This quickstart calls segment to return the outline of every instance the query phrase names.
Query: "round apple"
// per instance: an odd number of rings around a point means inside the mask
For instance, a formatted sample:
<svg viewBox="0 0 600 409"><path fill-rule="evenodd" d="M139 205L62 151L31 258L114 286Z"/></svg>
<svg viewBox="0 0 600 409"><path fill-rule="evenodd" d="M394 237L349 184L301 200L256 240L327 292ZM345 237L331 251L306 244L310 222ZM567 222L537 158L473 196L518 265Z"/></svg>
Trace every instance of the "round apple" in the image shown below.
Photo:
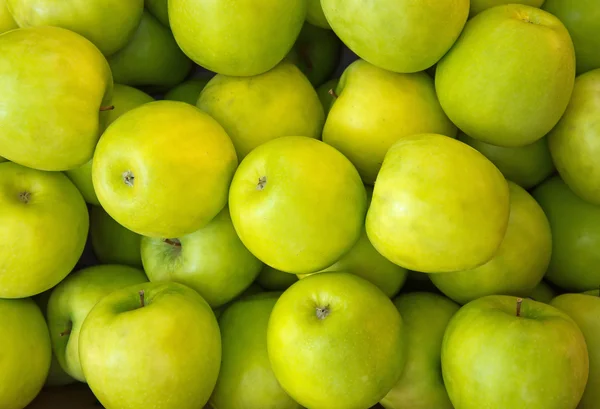
<svg viewBox="0 0 600 409"><path fill-rule="evenodd" d="M165 27L170 27L168 12L168 0L145 0L144 4L148 11L160 21Z"/></svg>
<svg viewBox="0 0 600 409"><path fill-rule="evenodd" d="M533 300L549 304L556 294L553 288L545 281L541 281L533 290L530 294L529 298L533 299Z"/></svg>
<svg viewBox="0 0 600 409"><path fill-rule="evenodd" d="M483 11L496 6L511 4L523 4L539 8L544 2L544 0L470 0L470 11L469 15L471 18Z"/></svg>
<svg viewBox="0 0 600 409"><path fill-rule="evenodd" d="M181 83L170 90L165 94L164 99L185 102L195 106L199 98L201 92L210 80L210 78L194 78Z"/></svg>
<svg viewBox="0 0 600 409"><path fill-rule="evenodd" d="M273 268L265 264L257 278L256 283L266 290L277 291L282 291L288 288L293 284L300 279L296 275L280 271Z"/></svg>

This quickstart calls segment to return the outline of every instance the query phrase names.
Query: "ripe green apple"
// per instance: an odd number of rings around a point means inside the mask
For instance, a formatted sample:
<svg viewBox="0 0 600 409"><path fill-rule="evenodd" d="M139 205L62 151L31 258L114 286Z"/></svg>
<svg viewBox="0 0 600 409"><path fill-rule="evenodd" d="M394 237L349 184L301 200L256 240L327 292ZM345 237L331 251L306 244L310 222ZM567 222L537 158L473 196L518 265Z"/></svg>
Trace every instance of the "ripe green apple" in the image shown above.
<svg viewBox="0 0 600 409"><path fill-rule="evenodd" d="M299 281L283 293L275 305L270 317L267 332L267 349L273 371L278 381L291 397L302 405L312 409L355 409L371 407L383 398L400 378L406 361L406 333L402 318L389 298L374 285L359 277L351 274L330 272L313 275Z"/></svg>
<svg viewBox="0 0 600 409"><path fill-rule="evenodd" d="M595 69L576 78L572 97L565 113L557 125L548 135L549 148L559 173L564 181L572 191L585 200L596 205L600 205L600 163L598 159L600 155L600 122L598 118L600 114L600 69ZM598 8L600 17L600 4Z"/></svg>
<svg viewBox="0 0 600 409"><path fill-rule="evenodd" d="M529 298L530 298L536 301L541 302L548 304L550 303L552 299L556 296L554 289L545 281L541 281L534 289L530 294Z"/></svg>
<svg viewBox="0 0 600 409"><path fill-rule="evenodd" d="M537 187L532 193L548 217L553 237L553 244L551 261L546 276L549 281L566 290L579 292L598 288L600 284L600 251L600 207L586 202L574 194L559 177L555 176Z"/></svg>
<svg viewBox="0 0 600 409"><path fill-rule="evenodd" d="M104 133L98 144L94 155L92 172L94 188L102 206L112 218L128 229L139 234L152 237L179 237L193 232L205 225L221 211L226 204L229 186L237 165L235 149L229 137L220 125L208 115L186 103L175 101L156 101L141 106L126 113L116 120Z"/></svg>
<svg viewBox="0 0 600 409"><path fill-rule="evenodd" d="M86 381L81 367L79 353L79 340L81 327L88 314L98 301L112 292L131 285L143 283L148 281L144 272L136 268L122 265L99 265L80 270L71 274L53 289L48 302L47 313L49 327L53 350L62 368L71 376L82 383Z"/></svg>
<svg viewBox="0 0 600 409"><path fill-rule="evenodd" d="M546 0L543 6L544 9L558 17L564 24L567 28L573 41L575 49L577 66L577 73L581 74L593 69L600 68L600 57L598 50L600 47L600 4L595 0L584 0L570 1L566 2L562 0Z"/></svg>
<svg viewBox="0 0 600 409"><path fill-rule="evenodd" d="M224 311L219 319L222 341L222 363L217 383L209 402L209 407L216 409L276 408L279 409L301 409L300 405L293 400L280 386L271 368L267 351L267 329L271 312L279 297L280 293L269 292L250 296L235 302Z"/></svg>
<svg viewBox="0 0 600 409"><path fill-rule="evenodd" d="M252 151L241 163L232 181L229 196L229 206L234 227L243 244L259 259L272 267L285 272L298 274L315 272L329 266L350 250L359 238L363 226L366 209L366 193L357 171L343 155L327 144L312 138L297 136L290 136L271 140Z"/></svg>
<svg viewBox="0 0 600 409"><path fill-rule="evenodd" d="M328 29L332 30L328 22L324 14L321 4L320 0L308 0L308 6L306 18L307 22L321 28Z"/></svg>
<svg viewBox="0 0 600 409"><path fill-rule="evenodd" d="M471 0L470 5L470 10L469 17L473 17L481 12L490 8L502 5L511 4L523 4L528 5L534 7L541 7L545 0Z"/></svg>
<svg viewBox="0 0 600 409"><path fill-rule="evenodd" d="M532 144L550 131L565 111L573 89L575 73L575 55L569 33L559 19L540 9L520 4L511 4L491 8L477 15L467 23L461 36L452 48L437 65L435 81L437 94L444 110L451 120L465 133L471 137L497 146L516 147Z"/></svg>
<svg viewBox="0 0 600 409"><path fill-rule="evenodd" d="M549 409L576 408L587 382L589 369L588 352L583 334L574 321L555 307L527 299L498 295L483 297L471 302L459 310L450 321L445 333L442 346L442 373L449 396L455 409L508 408Z"/></svg>
<svg viewBox="0 0 600 409"><path fill-rule="evenodd" d="M146 9L164 25L167 27L170 27L168 12L168 0L146 0L144 1Z"/></svg>
<svg viewBox="0 0 600 409"><path fill-rule="evenodd" d="M444 386L441 371L441 346L445 330L452 316L459 310L459 306L445 297L435 294L424 292L415 292L402 295L395 299L394 303L401 315L406 329L407 358L403 373L399 381L381 401L382 406L387 409L453 409Z"/></svg>
<svg viewBox="0 0 600 409"><path fill-rule="evenodd" d="M18 28L17 24L14 20L9 10L7 5L6 0L0 0L0 34L13 29Z"/></svg>
<svg viewBox="0 0 600 409"><path fill-rule="evenodd" d="M540 283L546 272L550 262L552 247L552 235L549 222L543 210L531 195L518 185L508 181L510 193L510 213L508 227L500 247L491 260L485 264L476 268L458 272L439 274L432 274L430 278L434 285L447 296L457 302L463 304L483 296L499 294L521 296L529 296L535 287Z"/></svg>
<svg viewBox="0 0 600 409"><path fill-rule="evenodd" d="M336 89L337 98L331 107L323 131L323 141L333 146L347 156L357 168L364 182L370 185L374 183L386 153L393 144L403 137L423 133L436 133L452 137L456 136L457 130L444 113L438 101L433 80L426 73L403 74L395 73L376 67L363 60L357 60L345 70Z"/></svg>
<svg viewBox="0 0 600 409"><path fill-rule="evenodd" d="M162 24L152 15L148 11L144 11L141 21L134 35L125 47L108 59L114 78L116 82L133 86L156 86L169 88L183 81L192 68L192 63L179 48L170 30Z"/></svg>
<svg viewBox="0 0 600 409"><path fill-rule="evenodd" d="M269 72L255 77L232 77L217 75L208 83L200 95L197 106L217 120L222 125L233 141L240 161L252 150L263 143L279 137L296 135L320 138L324 122L324 113L317 94L308 80L296 66L288 62L283 62Z"/></svg>
<svg viewBox="0 0 600 409"><path fill-rule="evenodd" d="M288 288L293 284L299 279L296 275L280 271L273 268L265 264L263 268L257 277L256 282L262 287L267 290L276 291L282 291Z"/></svg>
<svg viewBox="0 0 600 409"><path fill-rule="evenodd" d="M307 0L290 0L283 2L276 0L262 0L258 3L245 0L232 0L224 2L197 0L168 0L168 10L171 28L179 46L193 61L211 71L228 76L252 76L264 73L276 66L289 52L300 32L307 13Z"/></svg>
<svg viewBox="0 0 600 409"><path fill-rule="evenodd" d="M37 27L13 30L0 36L0 103L2 113L0 117L0 154L9 160L32 168L55 171L71 169L82 165L92 157L95 146L102 131L106 113L103 109L109 107L112 96L112 80L110 68L104 57L93 44L76 33L58 27Z"/></svg>
<svg viewBox="0 0 600 409"><path fill-rule="evenodd" d="M144 0L64 0L59 2L52 0L5 0L14 18L20 27L47 26L55 26L64 28L79 34L86 38L96 45L104 55L110 56L124 47L130 39L139 23L143 10Z"/></svg>
<svg viewBox="0 0 600 409"><path fill-rule="evenodd" d="M361 0L321 0L321 5L327 20L335 32L346 45L361 58L376 66L395 72L409 73L422 71L434 65L452 46L459 36L467 20L469 9L469 0L437 0L433 2L420 2L416 3L412 0L386 0L367 4Z"/></svg>
<svg viewBox="0 0 600 409"><path fill-rule="evenodd" d="M205 226L193 233L176 238L157 238L143 237L141 243L141 254L144 268L151 282L175 281L184 284L197 291L213 309L232 300L239 295L255 280L264 265L246 249L238 237L232 223L227 206L212 220Z"/></svg>
<svg viewBox="0 0 600 409"><path fill-rule="evenodd" d="M31 169L11 162L0 163L0 298L18 298L29 297L43 292L53 287L65 278L75 266L84 249L89 228L89 218L86 205L80 193L64 174L57 172L48 172Z"/></svg>
<svg viewBox="0 0 600 409"><path fill-rule="evenodd" d="M506 181L499 170L484 156L466 144L446 136L433 134L422 134L403 137L390 148L385 157L375 184L372 201L367 214L366 227L368 238L378 252L394 263L411 270L429 273L446 273L475 268L490 261L500 246L508 226L509 212L509 189Z"/></svg>
<svg viewBox="0 0 600 409"><path fill-rule="evenodd" d="M211 78L193 78L182 83L176 86L170 90L165 94L164 99L169 100L180 101L188 103L195 106L199 98L201 92L204 88L210 79Z"/></svg>
<svg viewBox="0 0 600 409"><path fill-rule="evenodd" d="M136 409L150 407L157 409L198 409L206 404L217 381L221 357L221 339L216 318L206 301L192 289L177 283L144 283L117 290L106 296L95 305L85 320L80 332L79 351L84 375L93 393L106 409Z"/></svg>
<svg viewBox="0 0 600 409"><path fill-rule="evenodd" d="M0 361L0 409L23 409L38 395L44 384L49 371L52 353L47 325L39 308L32 299L5 300L0 298L0 326L2 333L0 340L0 350L3 351Z"/></svg>
<svg viewBox="0 0 600 409"><path fill-rule="evenodd" d="M339 78L335 78L326 82L317 88L317 95L318 95L324 110L325 116L326 118L328 114L332 105L335 100L335 91L339 82Z"/></svg>

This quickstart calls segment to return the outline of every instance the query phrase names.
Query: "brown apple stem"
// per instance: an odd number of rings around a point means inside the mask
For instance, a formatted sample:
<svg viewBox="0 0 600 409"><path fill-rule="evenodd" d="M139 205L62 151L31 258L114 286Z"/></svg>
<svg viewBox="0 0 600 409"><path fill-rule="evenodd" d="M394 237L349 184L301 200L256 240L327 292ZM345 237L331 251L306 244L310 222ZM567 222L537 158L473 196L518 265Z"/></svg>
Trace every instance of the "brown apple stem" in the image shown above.
<svg viewBox="0 0 600 409"><path fill-rule="evenodd" d="M60 333L59 335L62 337L69 335L71 332L71 328L68 329Z"/></svg>
<svg viewBox="0 0 600 409"><path fill-rule="evenodd" d="M112 105L108 106L100 107L100 112L109 111L114 110L114 105Z"/></svg>
<svg viewBox="0 0 600 409"><path fill-rule="evenodd" d="M166 238L168 239L164 239L164 242L172 246L179 247L181 247L181 243L179 239L175 238Z"/></svg>
<svg viewBox="0 0 600 409"><path fill-rule="evenodd" d="M517 305L516 312L516 316L519 317L521 316L521 310L523 299L521 298L517 298Z"/></svg>
<svg viewBox="0 0 600 409"><path fill-rule="evenodd" d="M300 56L307 67L308 70L311 71L313 70L313 65L311 60L310 59L309 49L307 45L303 45L299 47L299 52Z"/></svg>
<svg viewBox="0 0 600 409"><path fill-rule="evenodd" d="M338 96L334 90L332 89L331 88L328 92L333 98L337 99L338 97Z"/></svg>
<svg viewBox="0 0 600 409"><path fill-rule="evenodd" d="M142 309L145 305L145 292L146 291L142 290L140 291L139 292L140 302Z"/></svg>

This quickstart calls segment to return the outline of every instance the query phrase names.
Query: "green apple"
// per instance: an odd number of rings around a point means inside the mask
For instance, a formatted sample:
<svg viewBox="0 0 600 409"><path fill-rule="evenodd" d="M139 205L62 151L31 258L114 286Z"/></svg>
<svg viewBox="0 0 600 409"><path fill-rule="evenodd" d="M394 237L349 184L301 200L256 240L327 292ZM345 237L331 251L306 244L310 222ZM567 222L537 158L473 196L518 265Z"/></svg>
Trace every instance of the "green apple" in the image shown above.
<svg viewBox="0 0 600 409"><path fill-rule="evenodd" d="M255 76L266 72L273 68L285 57L292 47L302 28L307 12L307 0L290 0L283 2L279 0L263 0L259 3L243 0L232 0L225 2L197 0L168 0L168 9L170 24L179 47L197 64L219 74L231 76Z"/></svg>
<svg viewBox="0 0 600 409"><path fill-rule="evenodd" d="M0 163L8 161L6 159L0 156Z"/></svg>
<svg viewBox="0 0 600 409"><path fill-rule="evenodd" d="M394 263L408 269L428 273L443 273L460 271L477 267L490 261L499 248L506 232L509 216L509 190L507 182L498 169L484 156L466 144L446 136L434 134L422 134L404 137L394 144L386 154L375 184L372 201L367 214L366 227L368 238L378 252Z"/></svg>
<svg viewBox="0 0 600 409"><path fill-rule="evenodd" d="M255 280L264 265L246 249L238 237L232 223L227 206L209 223L197 231L181 237L168 239L144 237L141 242L141 254L144 268L151 282L175 281L184 284L197 291L213 309L232 300L239 295Z"/></svg>
<svg viewBox="0 0 600 409"><path fill-rule="evenodd" d="M458 137L459 140L471 146L476 149L494 163L507 179L516 183L526 189L532 188L548 178L555 170L554 164L549 150L547 138L544 137L531 144L520 147L505 147L497 146L472 138L461 132Z"/></svg>
<svg viewBox="0 0 600 409"><path fill-rule="evenodd" d="M596 68L600 68L600 57L598 50L600 47L600 4L595 0L584 0L570 1L566 2L562 0L546 0L543 6L544 9L558 17L568 29L574 44L577 64L577 73L580 74Z"/></svg>
<svg viewBox="0 0 600 409"><path fill-rule="evenodd" d="M198 409L206 404L217 381L221 357L221 340L218 323L210 307L203 298L190 288L178 283L145 283L114 291L100 300L89 313L81 328L79 346L81 363L84 375L93 393L106 409L136 409L150 407L157 409Z"/></svg>
<svg viewBox="0 0 600 409"><path fill-rule="evenodd" d="M395 72L408 73L422 71L432 66L450 49L461 33L469 14L469 0L440 0L416 3L412 0L385 0L374 3L366 3L361 0L320 0L326 18L333 30L348 47L361 58L378 67Z"/></svg>
<svg viewBox="0 0 600 409"><path fill-rule="evenodd" d="M470 5L470 12L469 17L473 17L483 11L490 8L502 5L511 4L523 4L528 5L534 7L541 7L545 0L471 0Z"/></svg>
<svg viewBox="0 0 600 409"><path fill-rule="evenodd" d="M359 171L364 182L370 185L374 183L386 153L393 144L403 137L423 133L435 133L455 137L457 130L444 113L438 101L433 80L426 73L400 74L381 69L362 60L357 60L345 70L336 89L337 98L331 107L323 131L323 141L333 146L349 158Z"/></svg>
<svg viewBox="0 0 600 409"><path fill-rule="evenodd" d="M335 91L339 82L339 78L335 78L326 82L317 88L317 95L318 95L324 110L325 116L327 116L333 103L335 100Z"/></svg>
<svg viewBox="0 0 600 409"><path fill-rule="evenodd" d="M0 340L0 350L3 351L0 361L0 409L23 409L38 395L44 384L49 371L52 353L47 325L39 308L31 299L12 300L0 299L0 326L2 333Z"/></svg>
<svg viewBox="0 0 600 409"><path fill-rule="evenodd" d="M555 307L535 301L508 296L496 295L483 297L471 302L460 309L451 320L445 332L442 347L442 373L449 396L455 409L507 408L550 409L575 408L582 396L588 378L589 366L588 352L584 336L574 321Z"/></svg>
<svg viewBox="0 0 600 409"><path fill-rule="evenodd" d="M207 114L186 103L175 101L157 101L142 105L124 114L107 129L98 143L94 156L92 174L94 188L102 206L112 218L129 230L145 236L166 238L183 236L198 230L218 214L226 205L229 186L237 165L235 149L228 135L218 123Z"/></svg>
<svg viewBox="0 0 600 409"><path fill-rule="evenodd" d="M307 22L318 27L326 29L332 29L328 22L324 14L321 4L320 0L308 0L308 6L306 18Z"/></svg>
<svg viewBox="0 0 600 409"><path fill-rule="evenodd" d="M437 94L444 110L450 119L465 133L471 137L497 146L516 147L532 144L550 131L557 123L567 107L573 88L575 72L575 55L569 33L559 19L540 9L520 4L511 4L492 8L480 13L467 23L461 36L452 48L437 65L435 81Z"/></svg>
<svg viewBox="0 0 600 409"><path fill-rule="evenodd" d="M263 268L257 277L256 282L263 288L267 290L276 291L282 291L288 288L297 281L298 281L298 277L294 274L283 272L275 269L265 264Z"/></svg>
<svg viewBox="0 0 600 409"><path fill-rule="evenodd" d="M598 182L600 178L600 164L597 160L600 156L600 122L598 118L600 114L600 69L595 69L576 78L575 85L571 100L564 115L548 136L548 141L551 154L559 174L572 191L585 200L596 205L600 205L600 186ZM600 17L600 4L598 8Z"/></svg>
<svg viewBox="0 0 600 409"><path fill-rule="evenodd" d="M32 168L55 171L71 169L82 165L92 157L94 148L103 129L103 124L112 94L112 80L110 68L104 57L93 44L76 33L58 27L37 27L13 30L0 36L0 103L2 113L0 117L0 154L9 160Z"/></svg>
<svg viewBox="0 0 600 409"><path fill-rule="evenodd" d="M0 164L0 298L18 298L29 297L43 292L53 287L65 278L75 266L84 249L89 228L89 219L86 205L80 193L64 174L57 172L46 172L32 169L10 162Z"/></svg>
<svg viewBox="0 0 600 409"><path fill-rule="evenodd" d="M301 406L289 397L279 384L271 368L267 351L267 329L271 312L277 301L280 294L270 292L247 297L234 303L225 310L219 319L222 341L222 363L217 383L209 402L209 407L216 409L276 408L279 409L301 409Z"/></svg>
<svg viewBox="0 0 600 409"><path fill-rule="evenodd" d="M582 293L583 294L596 296L600 297L600 288L597 289L589 290L588 290Z"/></svg>
<svg viewBox="0 0 600 409"><path fill-rule="evenodd" d="M423 292L415 292L402 295L395 299L394 303L402 317L406 329L407 358L404 370L399 381L381 401L382 406L387 409L453 409L444 386L441 371L441 346L445 330L452 316L459 310L459 306L445 297L435 294Z"/></svg>
<svg viewBox="0 0 600 409"><path fill-rule="evenodd" d="M47 26L55 26L64 28L79 34L86 38L96 45L104 55L112 55L126 45L138 26L143 10L144 0L64 0L59 2L52 0L5 0L14 18L20 27Z"/></svg>
<svg viewBox="0 0 600 409"><path fill-rule="evenodd" d="M195 106L199 98L201 92L204 88L210 79L211 78L195 78L186 81L176 86L170 90L165 94L164 99L169 100L179 101L186 102L190 104Z"/></svg>
<svg viewBox="0 0 600 409"><path fill-rule="evenodd" d="M458 272L439 274L432 274L430 278L434 285L447 296L457 302L463 304L483 296L499 294L521 296L525 297L530 295L534 288L540 283L546 272L550 262L552 247L552 234L548 220L543 210L531 195L522 188L512 182L508 182L510 193L510 214L507 230L499 249L491 260L485 264L476 268Z"/></svg>
<svg viewBox="0 0 600 409"><path fill-rule="evenodd" d="M586 202L574 194L559 177L555 176L537 187L532 193L547 215L553 235L553 244L551 261L546 276L549 281L566 290L579 292L598 288L600 284L600 251L600 207Z"/></svg>
<svg viewBox="0 0 600 409"><path fill-rule="evenodd" d="M530 294L529 298L533 299L533 300L549 304L556 295L555 290L545 281L541 281L534 289Z"/></svg>
<svg viewBox="0 0 600 409"><path fill-rule="evenodd" d="M168 0L146 0L144 1L146 9L164 25L168 28L170 26L168 12Z"/></svg>
<svg viewBox="0 0 600 409"><path fill-rule="evenodd" d="M10 30L18 28L17 24L14 20L9 10L7 5L6 0L0 0L0 34Z"/></svg>
<svg viewBox="0 0 600 409"><path fill-rule="evenodd" d="M217 120L225 129L234 143L240 161L252 150L263 143L279 137L295 135L320 138L324 122L324 113L317 94L308 80L296 66L288 62L283 62L270 71L256 77L232 77L217 75L208 83L200 95L197 106Z"/></svg>
<svg viewBox="0 0 600 409"><path fill-rule="evenodd" d="M114 78L116 82L133 86L156 86L169 88L183 81L192 68L192 63L179 48L170 30L161 23L147 11L145 11L134 35L126 46L108 59Z"/></svg>
<svg viewBox="0 0 600 409"><path fill-rule="evenodd" d="M71 376L82 383L86 381L81 367L79 355L79 340L81 327L88 314L98 301L112 292L131 285L143 283L148 281L144 272L136 268L122 265L100 265L83 269L71 274L53 289L48 304L47 311L48 323L53 350L62 368Z"/></svg>
<svg viewBox="0 0 600 409"><path fill-rule="evenodd" d="M260 260L274 268L285 272L298 274L315 272L329 266L350 250L360 237L366 210L366 193L357 171L343 155L325 143L308 137L290 136L271 140L252 151L241 163L230 186L229 203L233 224L242 242Z"/></svg>
<svg viewBox="0 0 600 409"><path fill-rule="evenodd" d="M368 408L383 398L400 378L406 359L406 334L402 318L389 298L374 285L351 273L332 273L316 274L301 280L284 292L276 303L269 320L267 332L267 349L273 371L278 381L291 397L305 407L316 409Z"/></svg>
<svg viewBox="0 0 600 409"><path fill-rule="evenodd" d="M219 307L213 308L214 313L216 318L219 319L222 313L232 304L237 301L242 299L242 298L250 296L256 294L265 292L263 288L255 282L247 288L237 297L233 300Z"/></svg>

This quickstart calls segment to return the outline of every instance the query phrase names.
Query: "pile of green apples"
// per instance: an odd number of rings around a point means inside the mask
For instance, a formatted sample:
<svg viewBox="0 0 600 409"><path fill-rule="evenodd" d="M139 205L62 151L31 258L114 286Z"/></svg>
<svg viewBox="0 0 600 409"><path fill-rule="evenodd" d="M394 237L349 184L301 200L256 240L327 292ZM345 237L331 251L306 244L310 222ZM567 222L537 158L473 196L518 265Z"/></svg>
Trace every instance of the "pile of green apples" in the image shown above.
<svg viewBox="0 0 600 409"><path fill-rule="evenodd" d="M43 389L85 382L105 409L516 409L600 409L600 2L596 0L0 0L0 409L25 409Z"/></svg>

